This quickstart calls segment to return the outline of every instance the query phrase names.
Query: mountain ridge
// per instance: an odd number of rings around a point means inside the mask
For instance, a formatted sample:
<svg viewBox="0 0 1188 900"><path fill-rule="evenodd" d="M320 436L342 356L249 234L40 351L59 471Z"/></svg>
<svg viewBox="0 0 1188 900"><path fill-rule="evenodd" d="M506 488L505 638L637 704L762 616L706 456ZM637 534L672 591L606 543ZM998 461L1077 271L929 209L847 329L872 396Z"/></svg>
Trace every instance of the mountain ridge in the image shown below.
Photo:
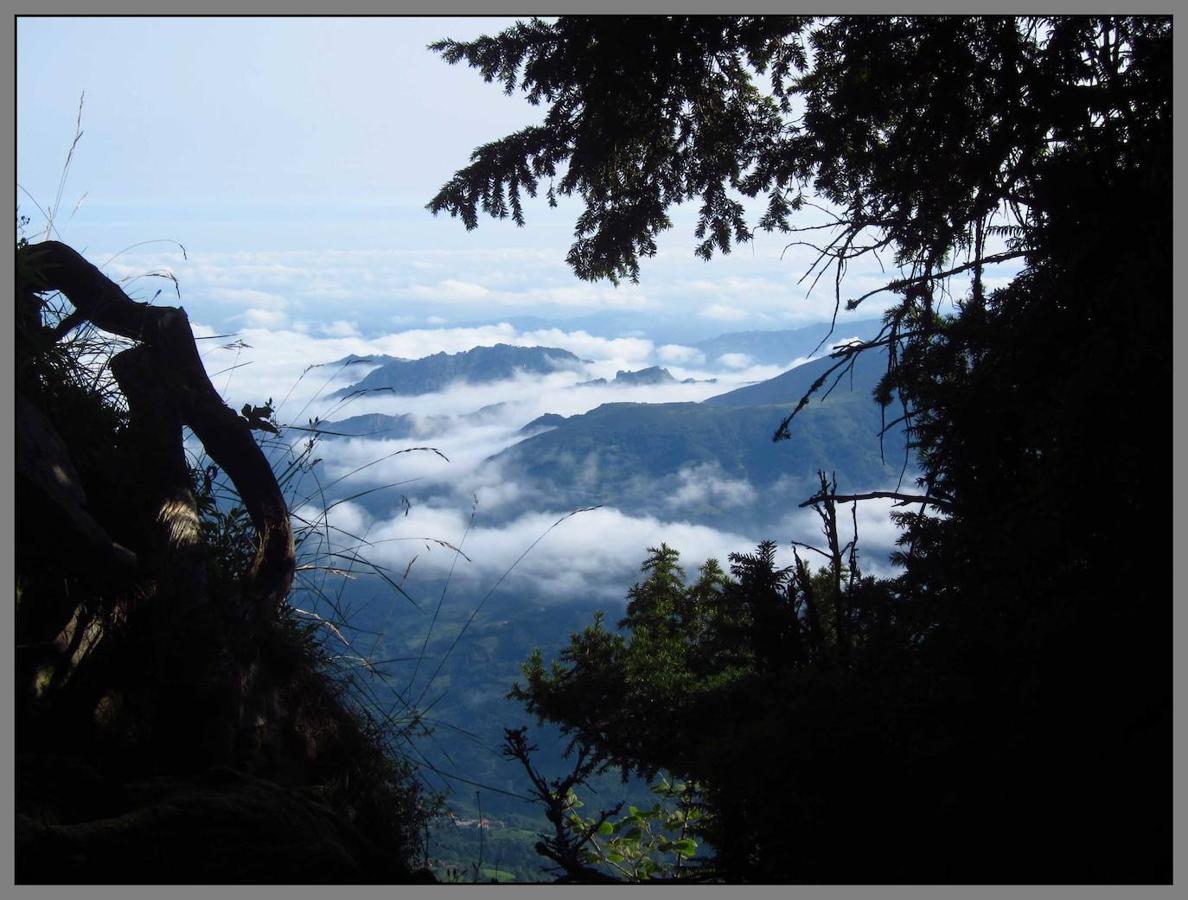
<svg viewBox="0 0 1188 900"><path fill-rule="evenodd" d="M491 346L482 346L451 354L443 351L416 359L390 357L356 383L332 393L330 397L339 398L362 392L389 391L401 395L419 395L436 392L456 382L483 384L512 378L521 372L548 374L558 371L582 371L588 362L561 348L540 347L521 347L501 343ZM358 357L353 362L377 361L373 358Z"/></svg>
<svg viewBox="0 0 1188 900"><path fill-rule="evenodd" d="M812 400L793 422L791 441L773 442L773 433L807 390L836 360L824 357L763 382L735 389L700 402L666 403L608 402L582 414L539 422L545 427L487 459L485 464L498 468L504 479L530 486L537 497L546 497L558 508L603 504L640 514L659 510L688 514L710 525L746 523L760 529L787 512L790 497L803 500L814 492L818 468L836 470L840 484L865 488L880 487L899 474L899 465L885 460L880 443L881 409L871 396L885 366L885 356L862 354L828 398ZM753 493L745 506L715 506L713 502L681 504L679 498L697 498L691 482L701 484L708 499L714 483L745 484ZM895 448L902 429L893 429L881 439L884 446Z"/></svg>

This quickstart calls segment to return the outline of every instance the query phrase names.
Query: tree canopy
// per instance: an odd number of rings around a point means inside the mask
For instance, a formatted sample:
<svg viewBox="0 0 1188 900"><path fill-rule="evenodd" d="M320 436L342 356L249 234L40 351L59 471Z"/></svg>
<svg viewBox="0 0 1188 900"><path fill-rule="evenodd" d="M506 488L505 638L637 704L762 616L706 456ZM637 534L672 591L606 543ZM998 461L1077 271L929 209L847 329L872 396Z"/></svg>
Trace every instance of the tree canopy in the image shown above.
<svg viewBox="0 0 1188 900"><path fill-rule="evenodd" d="M665 547L652 555L619 637L596 630L574 641L599 644L599 654L565 657L556 672L533 668L523 699L613 762L647 770L660 765L707 785L724 830L719 848L730 877L764 880L1167 881L1171 872L1171 608L1168 595L1171 356L1171 19L1163 17L570 17L518 24L493 37L433 45L443 56L548 106L543 123L483 145L428 205L476 226L480 212L524 223L523 195L578 196L583 203L568 260L580 278L638 279L676 203L698 202L698 253L708 259L766 229L816 248L812 279L831 272L837 305L853 309L870 296L842 297L844 272L861 255L888 257L899 267L883 289L898 295L878 339L837 352L836 376L861 352L888 347L888 371L874 398L904 425L921 470L918 495L900 494L902 575L863 589L870 623L899 623L862 652L807 654L801 636L827 633L762 557L736 564L733 610L775 616L727 642L746 657L747 689L699 710L689 699L717 684L699 619L675 611L688 598ZM1022 269L1009 285L989 290L983 267L1013 257ZM952 275L973 276L942 315ZM765 212L751 223L743 201L762 197ZM834 503L837 489L823 485L814 503ZM828 221L804 221L811 203ZM796 407L776 436L789 436Z"/></svg>
<svg viewBox="0 0 1188 900"><path fill-rule="evenodd" d="M476 228L479 211L524 223L523 199L547 182L547 199L578 194L584 204L568 260L583 279L638 277L640 258L655 254L655 237L671 225L666 212L672 204L699 200L698 253L707 258L761 231L794 232L794 213L815 197L839 210L827 257L841 266L859 254L885 248L922 274L934 275L947 254L982 251L995 218L1015 236L1011 247L1025 249L1023 236L1043 223L1050 203L1042 187L1047 164L1077 147L1138 146L1149 130L1170 124L1170 18L857 17L678 16L656 17L572 16L517 24L496 36L432 44L449 63L466 61L485 77L548 107L543 122L482 146L428 204ZM739 196L765 198L766 215L749 225Z"/></svg>

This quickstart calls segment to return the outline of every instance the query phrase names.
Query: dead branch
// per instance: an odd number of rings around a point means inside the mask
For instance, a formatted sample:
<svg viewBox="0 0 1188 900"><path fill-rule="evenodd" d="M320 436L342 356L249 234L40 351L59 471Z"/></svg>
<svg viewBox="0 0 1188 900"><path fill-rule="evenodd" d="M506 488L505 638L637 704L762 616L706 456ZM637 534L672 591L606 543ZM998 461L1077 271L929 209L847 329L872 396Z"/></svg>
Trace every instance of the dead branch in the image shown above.
<svg viewBox="0 0 1188 900"><path fill-rule="evenodd" d="M799 504L800 508L809 507L821 502L842 503L875 499L893 499L897 501L896 506L908 505L914 503L922 503L946 511L952 508L950 501L935 496L906 494L894 491L873 491L859 494L838 494L834 493L818 494Z"/></svg>

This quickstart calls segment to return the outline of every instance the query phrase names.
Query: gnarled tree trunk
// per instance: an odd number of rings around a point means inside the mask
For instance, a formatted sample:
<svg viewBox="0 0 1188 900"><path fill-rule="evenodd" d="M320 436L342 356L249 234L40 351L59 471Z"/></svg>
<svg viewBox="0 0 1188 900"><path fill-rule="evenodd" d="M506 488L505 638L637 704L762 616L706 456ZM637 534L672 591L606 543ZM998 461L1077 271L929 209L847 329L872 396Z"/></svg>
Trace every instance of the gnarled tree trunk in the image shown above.
<svg viewBox="0 0 1188 900"><path fill-rule="evenodd" d="M35 536L44 545L58 544L69 569L116 586L109 601L62 591L52 604L32 602L22 620L35 624L38 634L21 636L45 647L29 656L35 693L54 695L64 721L85 721L110 684L138 685L154 697L153 732L178 755L200 762L230 761L251 712L251 662L228 646L230 628L250 647L253 635L274 622L291 588L295 571L295 550L287 507L270 465L245 420L225 405L205 373L185 311L132 301L122 289L70 247L52 240L17 250L17 297L27 308L38 305L34 293L59 291L77 308L70 321L88 320L103 330L136 342L111 360L111 371L128 404L128 424L110 483L134 486L135 497L119 521L95 521L65 443L31 398L22 398L17 457L26 503L37 503L41 528L64 527L70 534ZM236 592L212 597L208 589L206 552L183 442L183 426L190 426L212 459L232 480L259 536L257 551ZM27 322L21 336L34 354L61 335ZM128 640L110 641L110 625L132 613ZM121 530L135 536L126 548L107 535Z"/></svg>
<svg viewBox="0 0 1188 900"><path fill-rule="evenodd" d="M138 342L137 346L116 356L112 369L128 400L134 425L148 445L155 445L154 460L155 476L160 479L160 503L156 513L166 543L172 548L173 564L186 560L179 578L196 578L192 548L197 532L197 510L186 478L180 426L190 426L216 464L231 478L259 535L259 549L250 571L245 574L246 618L256 621L273 617L290 590L295 572L295 549L285 501L270 466L253 437L248 422L223 403L203 367L185 311L179 307L156 307L134 301L100 271L65 243L47 241L18 249L18 272L25 273L24 290L62 292L76 308L79 314L103 330Z"/></svg>

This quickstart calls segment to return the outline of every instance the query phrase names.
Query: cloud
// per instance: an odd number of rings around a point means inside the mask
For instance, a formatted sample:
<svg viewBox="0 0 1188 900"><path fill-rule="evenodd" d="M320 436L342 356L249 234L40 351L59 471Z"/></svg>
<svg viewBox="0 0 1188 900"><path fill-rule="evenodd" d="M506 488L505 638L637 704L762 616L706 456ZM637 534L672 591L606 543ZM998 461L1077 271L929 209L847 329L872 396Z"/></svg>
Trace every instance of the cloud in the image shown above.
<svg viewBox="0 0 1188 900"><path fill-rule="evenodd" d="M271 310L283 310L288 308L289 302L285 297L277 294L259 290L247 288L215 287L208 290L208 295L216 301L239 305Z"/></svg>
<svg viewBox="0 0 1188 900"><path fill-rule="evenodd" d="M711 279L702 278L686 282L687 289L692 292L706 294L744 296L758 296L782 293L785 289L785 283L779 279L752 276L748 277L726 275Z"/></svg>
<svg viewBox="0 0 1188 900"><path fill-rule="evenodd" d="M694 578L697 569L711 557L728 569L730 553L751 553L763 536L709 527L674 516L631 515L610 506L579 512L542 508L496 524L484 523L484 509L481 502L470 528L470 504L449 505L439 500L423 504L414 503L409 513L367 522L365 555L391 570L402 572L414 555L419 576L443 575L452 568L459 589L477 596L502 578L507 589L531 590L542 600L562 603L575 600L622 601L628 588L640 578L639 567L650 549L664 543L678 550L687 575ZM859 506L859 557L864 573L890 576L895 573L887 558L898 532L888 515L888 505ZM791 518L776 551L777 566L789 566L795 561L791 539L820 546L823 542L818 521L809 512ZM803 548L798 552L815 568L824 561ZM463 559L437 540L459 547L469 559Z"/></svg>
<svg viewBox="0 0 1188 900"><path fill-rule="evenodd" d="M337 320L331 323L319 326L320 333L330 337L356 337L361 336L356 323L344 320Z"/></svg>
<svg viewBox="0 0 1188 900"><path fill-rule="evenodd" d="M519 331L509 324L459 328L420 328L371 338L354 333L348 321L316 324L308 331L245 327L234 338L199 341L208 372L226 372L215 380L233 407L273 397L281 422L303 427L309 417L340 418L372 411L413 417L413 435L404 439L324 439L314 454L322 458L314 473L323 487L345 477L331 492L338 496L374 491L331 511L332 525L373 543L383 564L399 571L419 552L417 567L431 573L452 562L452 555L428 537L457 543L477 500L476 520L465 549L474 561L463 566L472 589L485 589L565 512L527 481L510 480L492 456L523 439L522 426L544 413L581 414L607 402L694 402L782 372L781 366L753 366L714 374L720 382L650 386L577 385L594 372L666 362L677 377L705 377L704 370L681 368L664 359L650 339L635 337L601 338L580 330ZM790 538L819 544L821 533L810 509L754 529L699 524L705 515L728 513L751 523L750 511L758 501L756 486L712 463L686 465L677 472L670 492L643 516L611 507L573 517L549 532L516 569L512 584L561 599L582 594L621 600L648 548L663 540L682 551L690 572L709 555L726 564L727 553L749 551L764 537L781 539L781 559L791 562ZM499 343L563 346L591 361L589 371L520 376L495 385L456 384L431 395L405 398L379 392L344 403L325 399L331 392L359 380L371 367L325 365L350 354L412 357ZM860 545L865 569L883 572L896 532L885 512L874 505L859 507ZM299 447L308 437L304 431L286 430L284 437ZM296 492L318 497L312 473ZM196 325L200 337L216 334L211 325ZM406 516L402 496L410 498L412 509Z"/></svg>
<svg viewBox="0 0 1188 900"><path fill-rule="evenodd" d="M232 321L243 322L247 327L270 329L281 328L287 325L289 320L287 315L279 310L269 309L249 308L239 315L232 317Z"/></svg>
<svg viewBox="0 0 1188 900"><path fill-rule="evenodd" d="M479 385L455 384L445 391L413 397L395 397L386 393L366 395L327 411L315 403L308 410L333 420L368 413L411 415L421 428L414 437L397 440L357 439L335 441L333 459L327 462L327 474L334 478L384 457L391 457L369 466L358 476L360 484L373 486L416 478L422 486L435 485L449 488L465 499L475 492L501 506L523 489L507 487L487 459L523 439L522 427L547 412L568 416L585 413L607 402L697 402L725 390L723 384L671 384L656 386L575 385L579 374L560 372L542 376L523 375L511 381ZM449 458L448 465L435 456L389 455L415 444L429 444ZM288 412L294 404L288 403L280 410L281 421L294 421Z"/></svg>
<svg viewBox="0 0 1188 900"><path fill-rule="evenodd" d="M697 348L674 344L666 344L656 349L656 356L664 363L677 364L686 363L701 364L705 362L705 354Z"/></svg>
<svg viewBox="0 0 1188 900"><path fill-rule="evenodd" d="M717 361L722 365L732 369L739 370L754 365L755 361L750 355L738 352L722 354Z"/></svg>
<svg viewBox="0 0 1188 900"><path fill-rule="evenodd" d="M362 505L348 501L335 504L331 510L312 502L305 502L290 511L295 533L304 536L302 543L309 539L308 535L321 531L329 533L330 544L321 545L323 549L360 549L375 520Z"/></svg>
<svg viewBox="0 0 1188 900"><path fill-rule="evenodd" d="M742 384L780 374L781 366L757 366L726 372L676 366L662 357L651 340L635 337L602 338L581 330L543 329L521 332L508 323L472 327L416 328L373 337L360 334L353 319L319 323L297 318L289 325L282 312L253 308L241 314L234 338L199 343L208 372L230 372L218 382L233 407L271 396L276 400L282 422L304 423L311 414L333 419L370 412L428 415L462 415L493 404L505 404L505 424L509 435L542 413L578 414L607 402L697 402ZM336 390L360 380L371 366L331 367L327 364L351 354L417 358L439 352L449 353L498 344L560 347L590 362L580 371L558 372L542 376L523 375L508 382L483 385L460 384L434 395L396 398L386 393L356 397L346 405L325 399ZM635 370L659 363L667 364L676 379L695 378L704 383L649 386L593 385L578 387L579 382L599 377L612 380L618 370ZM195 323L195 333L203 337L224 333L209 323ZM705 383L712 376L718 383Z"/></svg>
<svg viewBox="0 0 1188 900"><path fill-rule="evenodd" d="M720 323L758 327L786 327L828 320L835 310L832 280L806 296L807 285L796 283L811 259L760 240L746 253L717 258L711 267L690 268L691 255L667 247L645 263L640 285L577 282L565 263L563 246L550 250L525 245L518 240L501 247L469 244L445 248L420 245L403 248L216 252L190 248L186 258L177 250L132 251L121 255L104 266L113 277L136 277L152 271L171 270L179 280L183 302L193 318L225 330L230 326L228 307L274 308L283 300L294 318L314 324L344 320L356 322L361 332L373 336L397 319L403 324L450 317L453 321L491 319L495 309L506 315L549 315L560 311L648 311L650 338L664 340L669 329L673 336ZM884 285L897 273L882 273L872 259L869 269L855 261L842 284L842 300ZM876 295L862 305L862 315L874 315L896 300L892 295ZM267 296L253 303L249 290ZM96 251L93 259L103 264L106 255Z"/></svg>
<svg viewBox="0 0 1188 900"><path fill-rule="evenodd" d="M346 496L371 491L331 509L329 519L334 540L399 573L415 555L418 578L442 574L454 560L453 552L434 541L461 542L473 509L476 516L463 548L472 561L458 560L454 578L473 596L488 590L536 540L540 540L509 577L504 586L561 602L574 598L621 601L649 547L664 541L680 550L688 573L711 556L726 566L728 553L752 551L767 536L780 541L778 562L792 563L791 539L821 545L820 524L811 510L799 510L771 523L755 523L749 513L759 501L757 487L714 462L684 465L671 481L671 490L644 515L608 507L576 515L553 527L567 512L530 482L510 479L493 455L523 439L521 426L545 412L576 415L607 401L695 401L727 390L749 377L768 377L780 367L751 367L724 377L720 383L622 388L609 385L578 387L579 373L561 372L491 385L459 385L422 397L367 396L338 410L335 418L372 411L413 416L414 434L406 439L324 439L314 452L322 461L290 489L301 517L316 523L321 507L320 491L340 479L329 496ZM476 338L532 341L507 325L479 329L428 329L371 339L350 335L326 337L290 330L245 329L239 337L249 348L224 340L200 342L209 371L231 370L215 384L229 380L234 407L273 396L283 422L299 424L332 408L317 397L360 378L368 366L308 368L312 362L385 351L422 354ZM890 502L859 504L860 557L868 574L892 574L887 559L898 533L888 514ZM578 332L558 333L590 354L644 354L647 342L624 344ZM792 500L807 496L805 484L777 486ZM285 435L298 449L308 434L290 429ZM717 515L722 528L701 524L707 514ZM310 554L326 550L315 542L305 546ZM850 521L848 508L840 516L843 532ZM729 525L733 516L752 525ZM229 368L247 362L251 369Z"/></svg>
<svg viewBox="0 0 1188 900"><path fill-rule="evenodd" d="M446 494L413 501L409 508L396 503L388 514L377 516L355 502L338 503L326 514L318 503L307 503L295 510L296 526L315 536L302 541L303 562L313 562L332 551L354 554L393 572L403 572L415 556L415 579L437 578L452 570L456 591L476 598L500 580L510 590L530 591L541 601L562 603L574 600L622 601L628 588L639 579L639 566L650 549L664 543L678 550L687 575L694 578L697 568L711 557L728 569L730 554L752 552L764 535L714 528L690 521L671 508L668 515L631 515L611 506L582 511L550 509L546 504L508 519L491 518L493 494L480 494L477 505ZM864 573L887 577L896 572L887 559L900 533L890 518L891 501L872 501L858 504L859 558ZM821 523L812 510L798 510L778 526L777 566L789 566L795 561L792 540L822 547ZM801 548L798 553L815 569L825 562L815 552ZM839 515L843 543L850 538L850 514ZM514 494L520 487L507 484L502 488ZM749 487L736 488L740 501Z"/></svg>
<svg viewBox="0 0 1188 900"><path fill-rule="evenodd" d="M679 509L709 506L718 510L744 506L754 502L757 492L746 479L734 479L727 476L716 461L683 467L676 474L677 483L675 489L667 498L667 506Z"/></svg>
<svg viewBox="0 0 1188 900"><path fill-rule="evenodd" d="M461 301L472 301L488 298L492 292L481 285L469 282L453 280L443 280L431 286L414 284L405 291L410 296L419 297L445 303L451 303Z"/></svg>
<svg viewBox="0 0 1188 900"><path fill-rule="evenodd" d="M643 309L653 306L652 299L639 288L633 285L611 286L582 284L578 285L569 284L543 288L534 287L518 295L510 295L509 300L513 297L525 299L542 306L580 307L594 309L614 308L621 309Z"/></svg>
<svg viewBox="0 0 1188 900"><path fill-rule="evenodd" d="M654 348L653 342L645 338L635 337L620 337L611 339L594 336L583 330L568 332L558 328L527 331L518 338L526 345L536 344L560 347L583 357L591 357L597 360L629 361L642 363L650 358Z"/></svg>
<svg viewBox="0 0 1188 900"><path fill-rule="evenodd" d="M753 313L741 308L722 303L714 303L700 309L697 314L703 318L727 322L739 322L753 317Z"/></svg>
<svg viewBox="0 0 1188 900"><path fill-rule="evenodd" d="M631 516L612 508L598 508L567 517L566 511L532 511L495 527L482 524L482 510L467 532L469 510L430 505L413 507L410 513L373 525L367 536L374 545L366 549L390 568L401 571L415 552L422 571L446 572L454 561L452 551L424 539L430 536L456 544L466 535L462 549L470 561L458 560L453 577L487 587L506 573L510 584L528 584L544 597L560 602L579 599L622 599L627 588L638 579L639 567L649 548L665 542L681 551L683 564L691 575L704 560L715 557L725 564L727 553L753 550L756 542L748 536L681 521L648 516Z"/></svg>

